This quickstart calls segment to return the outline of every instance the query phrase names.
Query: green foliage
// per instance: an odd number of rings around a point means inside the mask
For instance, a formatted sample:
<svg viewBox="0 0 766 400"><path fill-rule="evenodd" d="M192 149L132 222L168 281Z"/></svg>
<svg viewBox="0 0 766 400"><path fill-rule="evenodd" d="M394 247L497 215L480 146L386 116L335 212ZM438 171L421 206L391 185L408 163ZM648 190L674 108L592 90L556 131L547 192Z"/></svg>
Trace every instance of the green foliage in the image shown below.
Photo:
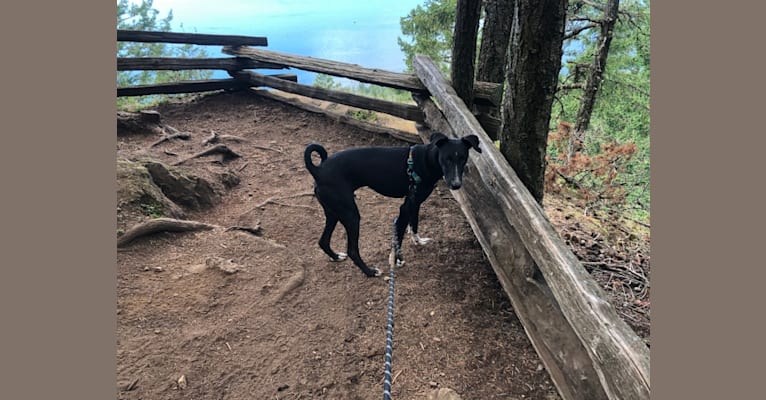
<svg viewBox="0 0 766 400"><path fill-rule="evenodd" d="M604 153L604 147L635 144L635 153L615 159L619 164L619 174L608 182L611 186L625 189L624 204L633 210L637 218L647 218L650 203L649 182L650 64L650 0L621 0L620 15L616 25L605 72L584 145L583 156L607 160L614 160ZM399 46L405 54L408 70L412 70L411 58L418 53L429 55L439 66L446 75L449 71L457 0L426 0L422 6L418 6L399 21L404 38L399 38ZM575 68L576 65L592 64L599 31L597 27L583 32L574 39L565 42L565 63L559 81L561 85L583 84L587 75L582 68ZM552 112L551 125L555 132L559 121L575 121L582 95L582 90L569 90L558 93ZM603 18L603 9L592 7L594 3L572 0L569 8L570 16L584 17L596 20ZM589 23L583 18L580 22L571 17L567 24L568 30ZM552 159L561 155L556 149L549 148L548 155ZM593 185L604 180L594 180L585 183Z"/></svg>
<svg viewBox="0 0 766 400"><path fill-rule="evenodd" d="M140 4L131 3L127 0L118 0L117 5L117 29L128 30L157 31L170 31L173 14L171 9L165 18L159 18L159 11L153 8L153 0L142 0ZM117 57L176 57L191 58L206 57L207 53L202 47L191 45L180 45L160 43L117 42ZM192 71L117 71L117 87L181 81L207 79L213 75L211 71L190 70ZM135 109L147 107L166 100L169 96L141 96L139 97L123 97L117 99L117 107L121 109Z"/></svg>
<svg viewBox="0 0 766 400"><path fill-rule="evenodd" d="M419 5L406 16L400 19L401 30L406 39L398 37L398 43L405 56L405 61L408 71L413 71L412 60L415 54L423 54L428 56L438 65L445 74L449 72L451 61L451 54L453 43L453 33L456 15L457 0L426 0L423 6Z"/></svg>
<svg viewBox="0 0 766 400"><path fill-rule="evenodd" d="M584 154L592 156L603 154L602 146L611 142L623 144L632 143L637 146L636 153L626 162L614 183L621 185L627 191L626 204L638 210L637 217L647 217L650 201L649 181L650 177L650 140L649 136L650 120L650 19L648 0L623 0L620 4L621 15L615 27L603 79L584 144ZM560 85L567 85L584 83L585 74L574 66L592 63L599 33L598 29L592 29L580 35L575 43L564 43L571 46L565 57L571 58L565 75L560 76ZM574 121L580 105L581 90L560 91L552 113L551 124L555 125L559 121ZM603 17L599 10L589 10L584 7L579 10L579 15L596 19ZM555 151L549 148L548 156L553 156Z"/></svg>
<svg viewBox="0 0 766 400"><path fill-rule="evenodd" d="M333 90L337 90L341 88L341 84L338 82L336 82L332 76L324 74L317 74L314 81L314 86L320 87L326 89Z"/></svg>
<svg viewBox="0 0 766 400"><path fill-rule="evenodd" d="M369 110L347 110L347 115L355 119L366 122L374 122L378 120L378 115L376 112Z"/></svg>

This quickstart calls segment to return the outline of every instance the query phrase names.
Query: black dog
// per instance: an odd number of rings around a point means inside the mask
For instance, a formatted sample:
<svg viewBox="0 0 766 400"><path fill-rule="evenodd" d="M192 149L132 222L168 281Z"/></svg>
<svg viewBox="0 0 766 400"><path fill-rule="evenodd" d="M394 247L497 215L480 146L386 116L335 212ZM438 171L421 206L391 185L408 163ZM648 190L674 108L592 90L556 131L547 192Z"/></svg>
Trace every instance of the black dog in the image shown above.
<svg viewBox="0 0 766 400"><path fill-rule="evenodd" d="M334 261L341 261L346 258L346 254L334 252L330 246L331 236L339 220L347 231L347 254L362 271L370 278L382 274L377 268L370 269L360 257L358 245L360 220L360 214L354 199L354 190L366 186L387 197L406 198L394 223L394 235L389 263L399 266L405 264L400 251L405 229L410 225L413 243L420 245L428 243L430 239L418 237L418 217L420 205L430 194L441 176L451 190L461 188L463 172L471 147L481 154L478 137L471 135L456 139L451 139L440 133L433 133L428 144L405 147L369 147L348 149L337 153L328 158L326 149L319 144L313 143L307 146L304 153L306 167L315 180L314 192L325 213L326 220L324 230L319 241L320 248ZM321 159L319 166L313 164L311 157L312 152L318 153Z"/></svg>

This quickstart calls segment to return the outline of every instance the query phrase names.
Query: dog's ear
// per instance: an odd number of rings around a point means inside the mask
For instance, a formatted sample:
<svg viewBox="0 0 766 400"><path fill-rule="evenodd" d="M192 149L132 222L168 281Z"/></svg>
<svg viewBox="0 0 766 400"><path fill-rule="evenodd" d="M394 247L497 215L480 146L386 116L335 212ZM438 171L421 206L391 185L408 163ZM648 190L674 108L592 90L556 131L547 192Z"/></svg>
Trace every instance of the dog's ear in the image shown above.
<svg viewBox="0 0 766 400"><path fill-rule="evenodd" d="M443 134L439 132L434 132L430 137L430 143L436 145L437 147L444 143L448 140L448 137Z"/></svg>
<svg viewBox="0 0 766 400"><path fill-rule="evenodd" d="M479 153L483 152L482 151L479 147L479 140L477 136L475 135L469 135L467 136L461 138L461 139L469 148L473 148L475 150Z"/></svg>

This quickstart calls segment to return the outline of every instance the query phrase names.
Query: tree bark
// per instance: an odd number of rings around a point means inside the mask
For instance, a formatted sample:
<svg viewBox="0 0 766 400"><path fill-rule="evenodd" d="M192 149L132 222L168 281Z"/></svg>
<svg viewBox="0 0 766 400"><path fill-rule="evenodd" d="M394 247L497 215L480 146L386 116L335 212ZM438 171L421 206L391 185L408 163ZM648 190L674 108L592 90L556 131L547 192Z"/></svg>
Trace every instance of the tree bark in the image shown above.
<svg viewBox="0 0 766 400"><path fill-rule="evenodd" d="M485 17L479 54L476 80L502 84L505 79L505 68L510 37L514 0L486 0L484 3ZM500 120L500 108L488 108L477 106L480 122L489 136L493 141L498 139L500 128L489 125L484 121Z"/></svg>
<svg viewBox="0 0 766 400"><path fill-rule="evenodd" d="M487 0L485 3L485 19L482 31L482 35L476 81L482 81L498 83L503 83L505 76L505 67L507 59L508 43L509 45L514 0Z"/></svg>
<svg viewBox="0 0 766 400"><path fill-rule="evenodd" d="M456 20L453 37L451 76L452 84L457 94L470 109L473 105L476 49L479 22L481 13L481 0L457 0Z"/></svg>
<svg viewBox="0 0 766 400"><path fill-rule="evenodd" d="M568 0L516 0L514 7L512 29L508 56L507 85L503 106L503 125L501 131L500 150L533 196L541 205L543 198L546 147L552 105L561 65L563 39L567 4Z"/></svg>
<svg viewBox="0 0 766 400"><path fill-rule="evenodd" d="M581 150L586 130L588 129L596 99L602 82L614 28L618 14L619 0L608 0L604 12L604 18L600 23L600 35L596 47L594 62L590 70L590 73L586 82L582 100L576 119L572 137L570 139L570 144L568 154L569 158L577 151Z"/></svg>
<svg viewBox="0 0 766 400"><path fill-rule="evenodd" d="M650 393L649 348L619 316L602 290L587 272L556 232L542 209L483 131L478 122L448 84L435 64L426 57L416 55L412 62L416 72L441 107L441 114L449 123L436 123L450 137L474 134L479 138L482 153L471 152L463 189L453 192L479 241L531 337L535 337L536 348L549 371L564 399L648 399ZM431 124L434 106L418 101L425 111L427 123ZM595 373L585 372L593 366Z"/></svg>

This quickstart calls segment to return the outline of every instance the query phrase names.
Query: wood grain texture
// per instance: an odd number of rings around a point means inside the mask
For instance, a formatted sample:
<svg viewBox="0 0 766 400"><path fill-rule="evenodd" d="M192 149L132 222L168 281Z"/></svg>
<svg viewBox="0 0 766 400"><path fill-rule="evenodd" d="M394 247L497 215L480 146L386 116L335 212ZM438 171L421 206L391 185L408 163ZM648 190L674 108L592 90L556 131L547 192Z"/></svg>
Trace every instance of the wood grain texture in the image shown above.
<svg viewBox="0 0 766 400"><path fill-rule="evenodd" d="M527 275L531 281L544 282L549 289L567 324L556 323L551 330L562 332L571 328L585 350L603 391L609 399L648 399L650 394L649 351L646 345L618 315L606 298L605 294L562 241L540 207L498 150L431 60L419 54L413 61L416 73L439 103L444 116L458 136L474 134L479 137L483 154L471 153L472 175L465 180L481 181L482 187L466 190L463 196L479 190L492 195L494 203L478 204L481 208L472 214L476 231L484 250L496 271L506 271L498 274L505 286L513 280L511 268L529 268L529 262L518 262L514 265L504 262L509 256L500 257L496 252L510 252L506 248L513 240L499 240L501 236L511 237L511 231L517 232L518 240L539 270L539 275L533 267ZM567 388L567 383L579 379L576 370L560 369L568 377L556 377L552 371L556 366L546 364L562 395L571 398L586 398L581 391ZM471 202L476 199L463 199L460 207L472 207ZM497 214L482 224L483 213ZM550 362L550 357L541 355L541 360ZM527 327L529 317L525 328L529 334L533 329ZM546 345L556 345L549 340ZM544 323L537 319L534 323Z"/></svg>

